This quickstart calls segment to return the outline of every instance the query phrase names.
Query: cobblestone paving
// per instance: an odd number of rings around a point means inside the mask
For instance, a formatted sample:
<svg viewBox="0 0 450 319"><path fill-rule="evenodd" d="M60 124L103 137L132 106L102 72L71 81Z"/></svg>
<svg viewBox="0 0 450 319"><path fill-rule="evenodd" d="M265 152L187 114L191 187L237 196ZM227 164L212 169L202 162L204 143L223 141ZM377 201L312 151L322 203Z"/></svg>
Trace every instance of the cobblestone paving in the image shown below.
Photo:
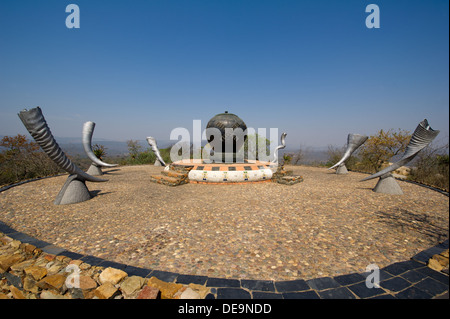
<svg viewBox="0 0 450 319"><path fill-rule="evenodd" d="M448 240L419 253L410 260L392 264L378 271L377 286L367 286L375 272L355 273L333 277L324 277L307 280L300 279L285 281L230 279L180 274L136 267L117 263L91 256L86 256L71 252L21 233L0 222L0 299L160 299L311 299L448 299L448 252L449 244ZM447 273L438 272L426 266L427 261L437 254L447 255ZM79 283L77 288L67 287L67 267L75 265L81 270Z"/></svg>
<svg viewBox="0 0 450 319"><path fill-rule="evenodd" d="M302 167L287 167L304 178L304 182L291 186L270 183L247 185L205 185L193 184L171 187L148 182L146 176L160 172L161 168L150 166L132 166L106 170L109 183L87 183L95 198L75 205L55 206L52 202L67 177L63 176L36 181L11 188L0 194L0 220L17 231L83 256L91 256L135 267L163 272L212 278L225 278L237 280L243 289L242 283L302 280L319 296L320 289L312 289L310 280L363 273L369 264L376 264L381 268L406 260L448 238L449 201L447 196L413 184L399 182L404 192L402 196L378 194L371 191L377 181L359 182L365 175L356 173L341 176L322 168ZM232 293L236 287L217 287L229 290L217 290L215 298ZM274 287L260 293L286 293ZM345 293L346 288L335 293Z"/></svg>

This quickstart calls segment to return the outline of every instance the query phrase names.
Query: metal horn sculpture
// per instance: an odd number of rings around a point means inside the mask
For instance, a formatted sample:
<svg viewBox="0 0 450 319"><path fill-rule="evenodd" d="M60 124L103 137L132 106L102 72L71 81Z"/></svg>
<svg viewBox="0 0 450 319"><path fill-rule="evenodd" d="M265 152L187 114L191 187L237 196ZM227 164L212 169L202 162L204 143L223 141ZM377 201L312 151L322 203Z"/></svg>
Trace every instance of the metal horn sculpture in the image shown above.
<svg viewBox="0 0 450 319"><path fill-rule="evenodd" d="M424 119L416 128L406 148L405 152L400 160L386 168L372 175L361 180L361 182L373 179L378 177L380 178L377 184L373 190L376 192L390 194L403 194L402 190L391 173L392 172L411 161L419 152L432 142L439 133L439 130L433 130L428 123L427 119Z"/></svg>
<svg viewBox="0 0 450 319"><path fill-rule="evenodd" d="M278 150L283 149L286 147L285 140L286 135L287 137L287 132L286 134L285 132L281 134L281 139L280 137L281 143L281 145L280 145L275 149L274 154L274 158L272 162L275 163L279 162L278 161Z"/></svg>
<svg viewBox="0 0 450 319"><path fill-rule="evenodd" d="M159 151L155 138L151 137L147 137L146 139L148 143L151 147L153 152L155 153L157 160L154 165L157 166L166 166L166 164L162 158Z"/></svg>
<svg viewBox="0 0 450 319"><path fill-rule="evenodd" d="M109 164L104 162L97 158L92 149L92 139L93 133L95 126L94 122L89 121L84 124L82 132L82 143L85 151L90 160L93 162L87 172L88 174L96 176L99 175L104 175L100 167L116 167L118 164Z"/></svg>
<svg viewBox="0 0 450 319"><path fill-rule="evenodd" d="M363 135L357 134L350 134L352 133L348 134L347 143L347 148L343 156L336 164L328 169L332 169L337 167L336 172L336 174L345 174L349 173L345 165L345 161L362 145L363 145L368 138L368 137Z"/></svg>
<svg viewBox="0 0 450 319"><path fill-rule="evenodd" d="M94 177L84 172L67 157L55 140L48 126L39 106L30 110L23 110L18 115L26 128L33 138L48 156L61 168L70 174L68 178L57 196L54 202L55 205L76 203L88 200L92 198L90 193L85 184L86 181L95 182L105 182L106 180Z"/></svg>

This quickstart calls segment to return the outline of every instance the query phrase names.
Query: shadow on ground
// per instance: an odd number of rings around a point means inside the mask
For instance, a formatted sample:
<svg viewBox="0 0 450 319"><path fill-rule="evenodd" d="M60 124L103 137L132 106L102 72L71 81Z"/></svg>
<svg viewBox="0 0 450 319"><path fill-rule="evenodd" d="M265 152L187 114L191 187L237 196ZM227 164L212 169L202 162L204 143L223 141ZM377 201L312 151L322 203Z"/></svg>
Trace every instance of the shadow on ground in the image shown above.
<svg viewBox="0 0 450 319"><path fill-rule="evenodd" d="M402 209L398 209L395 211L388 212L380 211L375 212L377 215L380 221L398 229L402 232L409 230L411 230L426 236L434 241L439 242L443 240L449 236L449 232L448 229L438 226L437 224L446 223L442 219L436 216L430 217L430 215L426 213L418 213Z"/></svg>

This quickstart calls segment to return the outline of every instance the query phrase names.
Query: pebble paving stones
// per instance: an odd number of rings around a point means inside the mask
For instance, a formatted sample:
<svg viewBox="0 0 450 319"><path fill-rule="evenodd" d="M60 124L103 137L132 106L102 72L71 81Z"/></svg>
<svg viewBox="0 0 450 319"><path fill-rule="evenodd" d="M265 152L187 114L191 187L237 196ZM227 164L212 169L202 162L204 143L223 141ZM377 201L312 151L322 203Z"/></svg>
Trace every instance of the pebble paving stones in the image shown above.
<svg viewBox="0 0 450 319"><path fill-rule="evenodd" d="M294 173L304 177L304 182L291 186L270 183L232 186L188 184L174 188L147 182L141 177L159 171L153 166L119 167L106 173L110 181L101 185L87 185L96 195L92 200L74 205L54 206L53 198L65 180L64 176L44 179L9 188L0 193L0 237L27 244L16 249L41 249L42 253L72 260L100 269L111 267L124 271L130 276L139 276L148 280L153 277L168 283L208 288L204 298L285 298L362 299L371 298L448 298L448 274L427 267L428 259L448 248L448 196L416 185L400 182L405 196L391 196L374 193L370 182L357 183L364 175L352 172L346 176L338 176L321 168L293 167ZM29 294L22 292L25 277L17 276L10 268L0 270L2 289L17 288L1 292L9 298ZM370 263L380 266L380 288L367 289L365 269ZM0 265L10 262L10 241L6 239L0 254ZM120 298L120 289L105 289L114 298ZM22 256L35 256L29 252Z"/></svg>
<svg viewBox="0 0 450 319"><path fill-rule="evenodd" d="M392 264L380 270L380 286L369 289L366 284L366 279L369 273L355 273L333 277L324 277L307 280L300 279L285 281L255 280L243 280L179 274L147 269L111 262L90 256L85 256L62 250L57 256L46 252L54 249L54 245L36 240L17 231L0 222L0 299L139 299L146 298L157 299L162 298L183 299L183 293L190 289L189 298L205 299L415 299L448 298L449 279L447 274L433 270L422 263L412 259L407 261ZM68 265L76 265L82 270L81 275L83 279L79 289L68 289L65 282L68 275L65 270ZM441 252L448 248L448 240L436 246ZM38 245L18 241L14 238L23 238ZM60 264L51 274L51 265ZM159 284L155 287L151 285L155 280ZM74 260L68 256L79 258ZM88 265L87 261L94 262Z"/></svg>

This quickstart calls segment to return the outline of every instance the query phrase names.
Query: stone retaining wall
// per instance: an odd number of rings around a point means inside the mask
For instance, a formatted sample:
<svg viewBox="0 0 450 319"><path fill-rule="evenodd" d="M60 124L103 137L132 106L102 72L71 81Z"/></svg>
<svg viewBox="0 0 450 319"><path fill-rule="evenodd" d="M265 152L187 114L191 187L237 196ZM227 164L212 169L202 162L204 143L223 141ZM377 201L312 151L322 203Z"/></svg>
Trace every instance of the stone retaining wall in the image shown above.
<svg viewBox="0 0 450 319"><path fill-rule="evenodd" d="M209 293L211 289L202 285L191 284L167 283L155 277L145 278L138 276L129 276L125 271L110 267L93 266L80 260L73 260L67 256L49 254L30 244L19 241L0 233L0 299L204 299Z"/></svg>

